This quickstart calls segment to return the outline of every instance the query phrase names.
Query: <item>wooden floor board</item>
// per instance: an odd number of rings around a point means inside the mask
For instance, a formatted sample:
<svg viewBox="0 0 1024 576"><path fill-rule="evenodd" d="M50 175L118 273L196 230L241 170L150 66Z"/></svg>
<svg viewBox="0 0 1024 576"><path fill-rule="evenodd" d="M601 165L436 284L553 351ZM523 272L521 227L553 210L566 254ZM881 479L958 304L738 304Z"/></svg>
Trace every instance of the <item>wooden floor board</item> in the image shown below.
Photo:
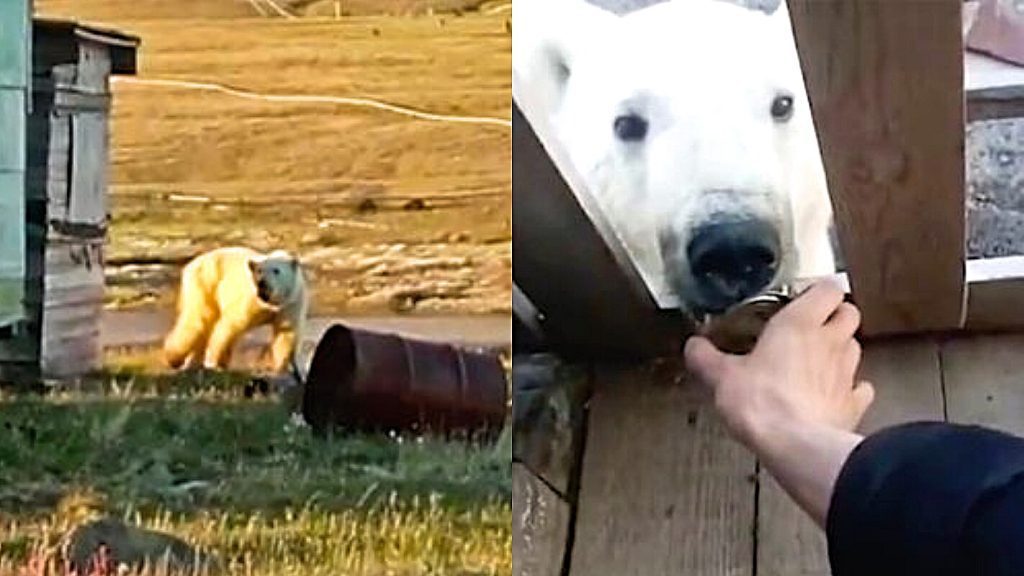
<svg viewBox="0 0 1024 576"><path fill-rule="evenodd" d="M948 415L951 422L984 425L1019 435L1024 433L1024 335L992 335L960 338L943 344L942 357Z"/></svg>
<svg viewBox="0 0 1024 576"><path fill-rule="evenodd" d="M599 374L591 402L580 489L572 564L573 576L744 576L753 575L754 459L740 445L729 438L714 414L712 406L696 397L683 385L668 383L639 370Z"/></svg>
<svg viewBox="0 0 1024 576"><path fill-rule="evenodd" d="M569 532L570 506L560 499L557 494L521 464L513 462L513 576L560 576Z"/></svg>

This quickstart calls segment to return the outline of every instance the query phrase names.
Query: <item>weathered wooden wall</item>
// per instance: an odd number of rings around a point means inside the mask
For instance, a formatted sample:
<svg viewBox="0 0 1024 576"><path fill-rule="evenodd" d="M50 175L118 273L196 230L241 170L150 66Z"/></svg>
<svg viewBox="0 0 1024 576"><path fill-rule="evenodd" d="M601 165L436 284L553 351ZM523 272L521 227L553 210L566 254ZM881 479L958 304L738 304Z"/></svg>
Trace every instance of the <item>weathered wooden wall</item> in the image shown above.
<svg viewBox="0 0 1024 576"><path fill-rule="evenodd" d="M103 256L107 222L108 120L111 99L108 80L111 69L110 51L100 43L77 38L77 61L68 63L65 44L42 42L35 55L33 93L35 105L31 119L30 198L42 203L39 225L43 231L39 243L32 246L33 257L42 260L42 275L37 286L41 308L39 342L39 363L43 376L57 378L78 375L99 367L102 359L99 333L104 291Z"/></svg>

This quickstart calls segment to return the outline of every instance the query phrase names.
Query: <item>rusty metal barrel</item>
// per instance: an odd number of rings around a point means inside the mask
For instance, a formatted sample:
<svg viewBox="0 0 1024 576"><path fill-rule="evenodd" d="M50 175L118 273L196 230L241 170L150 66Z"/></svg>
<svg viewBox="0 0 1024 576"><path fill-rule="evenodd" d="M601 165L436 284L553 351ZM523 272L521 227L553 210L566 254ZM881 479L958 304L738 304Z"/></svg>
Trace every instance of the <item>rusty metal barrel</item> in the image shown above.
<svg viewBox="0 0 1024 576"><path fill-rule="evenodd" d="M336 324L327 330L316 347L306 380L302 403L303 416L313 429L320 432L336 429L371 432L388 431L409 431L445 434L456 432L494 434L504 426L507 412L507 379L498 354L459 348L449 344L408 339L397 335L367 331Z"/></svg>

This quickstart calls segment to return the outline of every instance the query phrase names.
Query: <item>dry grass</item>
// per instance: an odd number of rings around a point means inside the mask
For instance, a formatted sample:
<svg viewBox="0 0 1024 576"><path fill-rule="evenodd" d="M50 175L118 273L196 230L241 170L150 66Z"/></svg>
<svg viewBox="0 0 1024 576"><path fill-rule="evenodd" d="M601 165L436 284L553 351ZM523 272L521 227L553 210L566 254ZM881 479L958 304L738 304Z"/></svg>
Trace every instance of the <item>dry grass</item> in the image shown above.
<svg viewBox="0 0 1024 576"><path fill-rule="evenodd" d="M117 261L178 257L226 243L289 248L303 254L331 248L370 255L399 243L420 246L436 258L460 251L475 253L467 269L468 285L484 286L482 294L455 290L422 302L420 308L433 311L476 312L507 310L511 287L510 270L510 129L503 127L429 122L352 106L260 102L197 90L116 83L114 100L111 258ZM510 99L510 35L505 26L508 14L467 13L459 17L355 17L338 20L236 18L245 1L39 0L37 12L96 19L142 36L140 77L212 82L264 93L370 97L434 112L508 118ZM375 281L360 271L329 265L313 269L320 308L337 312L387 310L386 298L359 299ZM168 304L174 274L163 274L171 280L123 285L110 301L122 305L152 302L154 293L162 305ZM180 20L169 4L204 19ZM422 277L396 277L398 284L422 284ZM184 194L210 200L200 203L174 200ZM423 209L404 209L410 200L419 199Z"/></svg>
<svg viewBox="0 0 1024 576"><path fill-rule="evenodd" d="M215 550L227 565L227 574L262 576L421 576L494 575L511 574L510 509L496 504L463 513L425 502L401 506L383 506L363 511L329 512L312 509L289 511L277 517L206 514L184 516L166 512L128 514L128 519L137 525L180 535L201 548ZM59 554L60 540L73 526L62 517L53 516L34 521L0 520L0 539L6 550L0 556L0 576L68 576ZM160 570L144 573L160 576Z"/></svg>
<svg viewBox="0 0 1024 576"><path fill-rule="evenodd" d="M261 15L249 0L179 0L167 1L145 0L36 0L37 5L50 14L65 15L93 20L112 22L128 19L147 19L252 18ZM414 14L464 12L506 4L509 0L337 0L342 16L381 15L410 15ZM278 5L299 15L310 16L335 16L335 0L276 0ZM265 0L255 0L266 8ZM273 16L275 12L264 10Z"/></svg>
<svg viewBox="0 0 1024 576"><path fill-rule="evenodd" d="M142 526L168 532L212 552L229 565L228 574L271 576L286 574L374 576L451 575L511 575L511 441L508 434L493 446L428 438L356 436L320 439L290 420L275 398L245 399L241 392L245 374L226 374L200 381L188 375L158 376L120 368L71 390L45 398L0 395L0 560L0 576L57 575L59 541L76 524L97 514L113 515Z"/></svg>

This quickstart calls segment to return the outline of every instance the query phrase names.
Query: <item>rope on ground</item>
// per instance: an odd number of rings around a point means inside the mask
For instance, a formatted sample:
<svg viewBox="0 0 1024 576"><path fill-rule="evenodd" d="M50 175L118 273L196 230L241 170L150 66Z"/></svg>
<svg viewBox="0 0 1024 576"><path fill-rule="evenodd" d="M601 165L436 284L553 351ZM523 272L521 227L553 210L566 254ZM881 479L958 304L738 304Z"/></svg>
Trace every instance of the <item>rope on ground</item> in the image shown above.
<svg viewBox="0 0 1024 576"><path fill-rule="evenodd" d="M511 10L512 8L512 2L500 5L489 8L485 11L485 14L492 15Z"/></svg>
<svg viewBox="0 0 1024 576"><path fill-rule="evenodd" d="M372 108L422 120L442 122L501 126L507 128L512 128L511 120L492 117L453 115L433 113L393 104L370 98L342 97L323 95L283 95L259 93L241 89L232 88L223 84L166 79L142 78L123 76L114 76L112 80L119 83L213 91L245 99L270 102L291 103L333 104Z"/></svg>
<svg viewBox="0 0 1024 576"><path fill-rule="evenodd" d="M281 16L288 19L297 19L298 17L285 9L274 0L263 0L264 4L265 3Z"/></svg>
<svg viewBox="0 0 1024 576"><path fill-rule="evenodd" d="M268 15L265 8L256 0L247 0L251 6L259 15L263 17L267 17Z"/></svg>

